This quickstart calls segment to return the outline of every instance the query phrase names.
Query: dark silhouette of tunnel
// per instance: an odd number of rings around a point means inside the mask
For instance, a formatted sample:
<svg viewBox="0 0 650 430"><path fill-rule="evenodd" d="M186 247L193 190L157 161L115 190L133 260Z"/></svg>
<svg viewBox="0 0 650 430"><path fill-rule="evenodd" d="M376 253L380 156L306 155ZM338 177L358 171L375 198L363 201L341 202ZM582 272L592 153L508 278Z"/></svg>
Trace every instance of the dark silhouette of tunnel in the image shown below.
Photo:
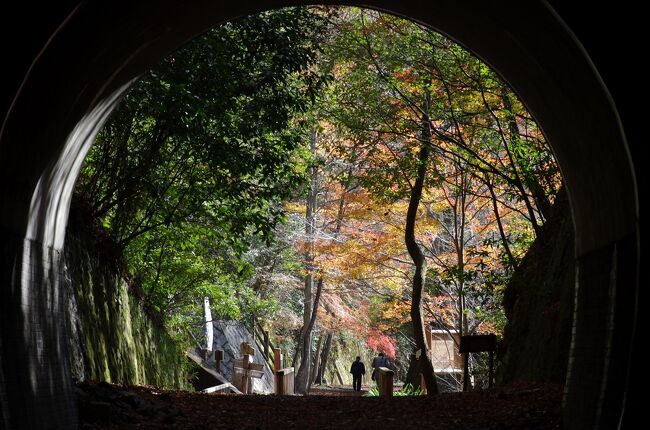
<svg viewBox="0 0 650 430"><path fill-rule="evenodd" d="M74 396L68 368L63 324L65 295L58 283L60 259L72 188L84 156L98 130L125 90L146 68L192 37L221 22L272 7L309 3L300 1L252 1L239 2L148 0L133 2L61 1L34 11L29 3L3 14L3 24L23 25L22 30L2 29L9 57L3 60L6 76L1 100L0 167L0 428L68 428L76 425ZM489 2L431 0L424 5L414 0L391 1L367 0L362 5L383 10L426 24L464 45L500 73L524 101L544 131L560 165L567 186L576 233L576 302L572 343L563 407L565 428L613 428L630 421L636 398L632 390L641 384L631 376L639 366L632 347L638 342L637 319L640 256L639 201L633 163L619 117L608 91L584 48L554 10L542 0ZM567 15L577 21L575 13L567 11Z"/></svg>

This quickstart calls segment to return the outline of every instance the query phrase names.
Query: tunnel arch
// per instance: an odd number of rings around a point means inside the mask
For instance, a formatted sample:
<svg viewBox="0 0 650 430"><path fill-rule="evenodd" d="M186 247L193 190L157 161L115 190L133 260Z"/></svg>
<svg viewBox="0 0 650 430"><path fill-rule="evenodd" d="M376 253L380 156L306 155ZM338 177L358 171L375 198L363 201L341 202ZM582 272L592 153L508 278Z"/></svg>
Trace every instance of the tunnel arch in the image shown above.
<svg viewBox="0 0 650 430"><path fill-rule="evenodd" d="M273 7L311 3L302 1L194 2L161 1L80 3L65 19L33 61L3 120L0 132L0 229L7 240L0 246L3 287L0 291L0 418L7 427L42 427L46 421L73 426L74 409L62 329L53 321L63 305L63 293L58 286L57 271L72 187L84 156L95 135L121 95L146 68L189 39L218 23ZM542 1L498 3L432 0L425 9L415 0L398 2L367 0L362 5L399 15L431 27L462 44L496 70L520 96L543 129L565 178L575 226L577 271L575 320L564 404L567 428L614 428L624 412L632 338L636 324L636 309L640 245L638 233L638 196L633 168L619 117L604 84L580 44L549 5ZM9 350L25 355L25 360L11 360ZM319 3L361 5L356 2L323 1ZM20 412L27 405L31 413Z"/></svg>

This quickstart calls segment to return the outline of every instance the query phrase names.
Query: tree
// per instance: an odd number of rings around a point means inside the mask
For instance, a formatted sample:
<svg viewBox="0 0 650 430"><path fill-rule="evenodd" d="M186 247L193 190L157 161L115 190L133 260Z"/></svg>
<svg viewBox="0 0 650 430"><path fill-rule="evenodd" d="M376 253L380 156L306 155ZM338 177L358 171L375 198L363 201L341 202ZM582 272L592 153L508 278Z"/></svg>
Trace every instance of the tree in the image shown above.
<svg viewBox="0 0 650 430"><path fill-rule="evenodd" d="M322 276L318 281L316 295L312 302L312 295L314 276L316 269L314 265L315 253L315 214L317 210L318 178L318 168L313 162L309 169L309 180L305 208L305 236L304 251L305 273L303 315L303 328L301 339L300 357L301 357L300 365L296 374L295 383L296 392L306 394L310 384L309 377L311 373L312 355L312 332L315 322L322 289L323 281ZM312 126L310 142L310 151L313 158L315 156L318 134L316 128Z"/></svg>
<svg viewBox="0 0 650 430"><path fill-rule="evenodd" d="M454 284L452 302L456 309L452 324L465 333L469 331L468 316L475 311L467 302L470 297L485 301L486 293L493 294L492 303L498 302L499 284L508 277L543 222L543 214L561 183L553 158L545 145L542 135L521 104L507 87L489 68L460 47L439 34L398 18L378 12L351 10L338 22L338 38L325 50L333 59L337 79L330 92L328 119L364 149L363 168L356 171L361 185L377 199L386 202L397 202L408 196L411 202L405 221L405 241L414 265L411 315L418 349L427 352L419 335L420 319L418 302L422 297L422 288L426 287L426 261L433 263L435 276L427 289L434 295ZM416 220L433 219L444 234L436 234L435 229L415 231ZM433 237L444 237L450 245L441 247L429 241ZM418 211L424 194L425 211ZM427 305L431 318L438 312ZM445 256L452 250L454 261ZM422 253L428 243L431 252Z"/></svg>
<svg viewBox="0 0 650 430"><path fill-rule="evenodd" d="M321 41L326 18L315 9L291 8L251 16L214 28L166 58L136 82L109 119L90 152L76 187L76 196L91 203L92 216L100 219L127 258L131 277L142 284L148 305L166 314L168 322L179 316L180 310L198 304L206 294L221 306L224 315L233 316L262 304L246 286L252 270L241 258L249 241L258 236L269 242L274 228L283 218L282 201L304 182L304 167L300 162L307 132L300 116L309 109L325 80L312 69Z"/></svg>
<svg viewBox="0 0 650 430"><path fill-rule="evenodd" d="M80 179L77 194L92 202L93 215L102 219L126 257L135 284L142 284L148 305L166 315L168 326L182 331L199 322L204 295L210 297L217 317L246 318L256 316L276 334L276 344L290 347L300 359L296 389L305 393L314 375L323 374L326 352L353 338L356 346L402 355L419 350L429 394L435 393L435 381L423 333L430 322L467 333L500 329L504 317L500 304L501 290L544 221L546 211L562 181L539 129L518 99L488 67L442 35L399 18L372 11L295 8L266 13L221 26L169 57L134 86L98 138ZM325 344L319 369L319 346Z"/></svg>

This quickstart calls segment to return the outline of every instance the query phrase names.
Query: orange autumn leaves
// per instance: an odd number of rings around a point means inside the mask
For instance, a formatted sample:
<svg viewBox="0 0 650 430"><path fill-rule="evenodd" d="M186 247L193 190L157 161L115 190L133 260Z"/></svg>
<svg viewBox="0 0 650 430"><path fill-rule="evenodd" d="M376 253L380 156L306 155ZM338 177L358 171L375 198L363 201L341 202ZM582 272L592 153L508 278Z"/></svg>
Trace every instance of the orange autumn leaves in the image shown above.
<svg viewBox="0 0 650 430"><path fill-rule="evenodd" d="M425 322L466 332L499 331L504 318L500 303L501 291L544 220L540 202L551 201L561 182L558 169L538 127L510 89L484 64L443 36L381 12L351 9L341 14L339 29L327 53L334 79L318 117L319 141L313 157L317 160L318 207L315 220L316 235L297 241L300 251L315 250L314 272L324 280L322 326L331 329L345 328L366 336L370 344L381 334L394 334L410 320L409 311L413 265L403 242L408 201L419 166L418 156L425 147L430 151L424 188L416 220L416 239L424 249L428 267L424 298ZM287 204L287 210L304 219L304 203Z"/></svg>

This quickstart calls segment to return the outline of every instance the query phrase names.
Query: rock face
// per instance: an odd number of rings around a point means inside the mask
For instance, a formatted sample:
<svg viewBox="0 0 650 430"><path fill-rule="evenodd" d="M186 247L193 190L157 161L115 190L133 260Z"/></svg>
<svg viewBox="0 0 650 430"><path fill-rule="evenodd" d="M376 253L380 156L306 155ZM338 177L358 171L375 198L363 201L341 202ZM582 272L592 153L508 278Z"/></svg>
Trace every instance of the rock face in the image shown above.
<svg viewBox="0 0 650 430"><path fill-rule="evenodd" d="M72 376L78 380L95 380L126 384L139 384L175 388L189 388L189 382L184 356L162 326L154 321L149 313L145 312L139 299L131 293L113 254L105 251L105 244L100 243L96 234L89 232L89 223L76 212L72 211L67 235L62 277L66 290L67 315L60 323L65 324L68 336L69 357Z"/></svg>
<svg viewBox="0 0 650 430"><path fill-rule="evenodd" d="M499 347L499 365L497 371L497 380L503 384L517 380L564 383L566 375L571 337L575 288L574 233L568 200L562 189L556 199L550 218L546 221L541 234L533 244L513 276L504 295L504 307L508 322L504 331L504 338Z"/></svg>
<svg viewBox="0 0 650 430"><path fill-rule="evenodd" d="M240 357L240 346L242 342L248 342L254 346L255 351L254 362L264 364L264 375L260 378L253 378L253 389L254 393L267 394L274 392L274 383L273 370L264 359L261 353L255 344L251 335L244 325L238 321L217 320L213 322L214 335L213 342L213 351L219 349L224 350L224 358L218 371L224 375L228 381L232 381L233 364L235 359ZM209 360L208 365L214 365L214 360Z"/></svg>

